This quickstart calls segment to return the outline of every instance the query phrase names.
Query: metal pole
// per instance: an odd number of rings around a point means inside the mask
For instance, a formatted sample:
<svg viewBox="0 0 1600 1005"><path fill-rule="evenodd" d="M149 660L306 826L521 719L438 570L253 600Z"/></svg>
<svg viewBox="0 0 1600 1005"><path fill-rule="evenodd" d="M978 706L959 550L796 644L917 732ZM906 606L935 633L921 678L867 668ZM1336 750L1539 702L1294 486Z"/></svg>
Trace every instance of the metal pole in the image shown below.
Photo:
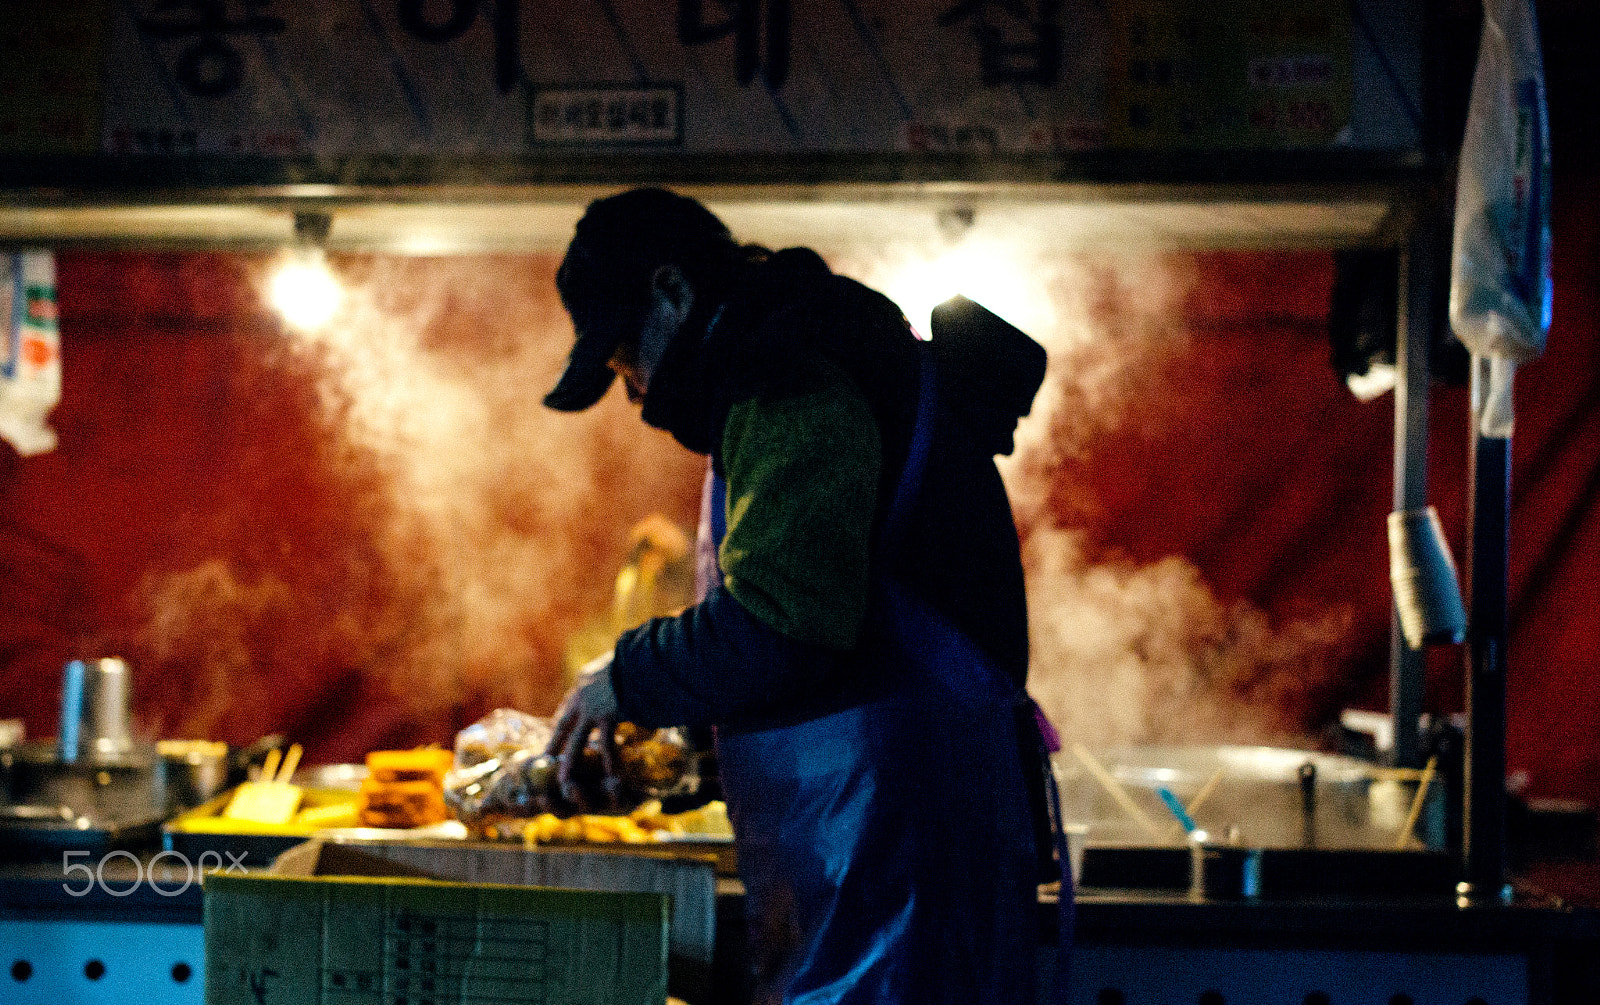
<svg viewBox="0 0 1600 1005"><path fill-rule="evenodd" d="M1512 892L1506 883L1505 776L1506 645L1508 632L1508 583L1511 444L1509 422L1500 430L1505 436L1486 435L1483 421L1489 398L1489 359L1475 355L1472 360L1471 389L1472 450L1470 476L1469 618L1465 691L1467 726L1465 741L1462 863L1458 895L1463 901L1506 902Z"/></svg>
<svg viewBox="0 0 1600 1005"><path fill-rule="evenodd" d="M1395 362L1396 369L1394 438L1393 507L1397 510L1411 510L1427 506L1428 413L1429 397L1429 348L1432 343L1442 235L1440 223L1431 209L1423 211L1399 256ZM1397 767L1419 768L1423 762L1417 722L1423 710L1425 653L1406 644L1395 607L1391 606L1391 643L1390 708L1394 734L1392 762Z"/></svg>

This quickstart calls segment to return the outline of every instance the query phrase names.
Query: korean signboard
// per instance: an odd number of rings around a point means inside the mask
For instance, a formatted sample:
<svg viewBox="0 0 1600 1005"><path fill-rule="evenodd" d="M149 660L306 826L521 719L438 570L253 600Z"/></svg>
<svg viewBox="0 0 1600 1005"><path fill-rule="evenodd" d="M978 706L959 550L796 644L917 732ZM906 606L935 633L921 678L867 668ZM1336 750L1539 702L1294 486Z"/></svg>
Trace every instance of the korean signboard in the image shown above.
<svg viewBox="0 0 1600 1005"><path fill-rule="evenodd" d="M709 153L920 152L1041 153L1182 143L1186 127L1206 146L1318 147L1334 143L1351 112L1353 36L1343 0L1329 0L1291 23L1257 0L1221 0L1201 31L1184 5L1138 0L569 0L122 0L41 13L38 5L16 4L7 48L56 47L23 66L13 57L0 101L0 150L282 157L385 155L525 156L574 150ZM1200 118L1191 118L1161 68L1195 75L1207 96Z"/></svg>

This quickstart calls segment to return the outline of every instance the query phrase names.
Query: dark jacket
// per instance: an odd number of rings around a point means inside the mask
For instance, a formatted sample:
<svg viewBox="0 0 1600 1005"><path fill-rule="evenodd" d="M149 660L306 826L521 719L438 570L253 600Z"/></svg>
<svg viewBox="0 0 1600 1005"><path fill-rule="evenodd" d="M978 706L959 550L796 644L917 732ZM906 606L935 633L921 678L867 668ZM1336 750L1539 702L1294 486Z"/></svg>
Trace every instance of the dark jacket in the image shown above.
<svg viewBox="0 0 1600 1005"><path fill-rule="evenodd" d="M861 389L878 425L883 457L875 529L880 529L907 453L916 416L919 358L925 351L892 301L852 280L834 274L811 252L791 248L755 268L736 296L721 306L703 337L677 339L654 376L645 404L646 420L669 430L685 445L709 454L720 472L721 429L732 404L753 396L782 394L805 354L818 354L840 366ZM734 731L805 721L875 697L887 675L874 657L871 615L861 644L853 652L838 652L785 637L748 613L726 589L719 587L680 616L651 621L618 640L612 674L622 718L647 726L715 724ZM928 464L902 545L891 555L876 532L872 575L893 575L973 639L1021 687L1027 671L1027 622L1018 542L1009 503L992 457L995 442L964 417L962 389L985 384L951 372L940 377L941 397Z"/></svg>

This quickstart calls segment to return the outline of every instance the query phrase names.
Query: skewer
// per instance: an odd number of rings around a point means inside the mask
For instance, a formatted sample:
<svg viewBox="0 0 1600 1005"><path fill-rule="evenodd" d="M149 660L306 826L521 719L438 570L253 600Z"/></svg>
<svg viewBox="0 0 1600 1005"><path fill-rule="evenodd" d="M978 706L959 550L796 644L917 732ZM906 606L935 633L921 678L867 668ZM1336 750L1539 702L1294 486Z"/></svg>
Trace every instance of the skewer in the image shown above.
<svg viewBox="0 0 1600 1005"><path fill-rule="evenodd" d="M1413 831L1418 820L1437 767L1437 755L1430 757L1422 771L1417 790L1398 838L1396 846L1396 850L1404 850L1411 841Z"/></svg>
<svg viewBox="0 0 1600 1005"><path fill-rule="evenodd" d="M1143 811L1126 790L1098 761L1081 743L1073 743L1072 748L1074 754L1091 774L1122 808L1154 838L1158 839L1162 838L1162 831Z"/></svg>
<svg viewBox="0 0 1600 1005"><path fill-rule="evenodd" d="M1218 768L1206 782L1186 807L1186 811L1191 818L1196 818L1200 807L1212 794L1224 776L1225 768Z"/></svg>
<svg viewBox="0 0 1600 1005"><path fill-rule="evenodd" d="M260 780L268 782L275 780L282 752L279 748L274 747L267 754L261 770Z"/></svg>
<svg viewBox="0 0 1600 1005"><path fill-rule="evenodd" d="M1156 791L1186 835L1192 838L1196 835L1203 835L1191 816L1173 793L1165 787L1159 787Z"/></svg>
<svg viewBox="0 0 1600 1005"><path fill-rule="evenodd" d="M1181 809L1192 824L1197 816L1199 809L1211 795L1221 780L1225 772L1225 768L1218 768L1203 785L1187 806L1169 804L1169 808L1175 811ZM1195 828L1184 825L1183 818L1179 817L1176 821L1180 834L1186 834ZM1162 788L1157 794L1164 793L1163 798L1171 794ZM1168 832L1173 829L1169 825Z"/></svg>
<svg viewBox="0 0 1600 1005"><path fill-rule="evenodd" d="M276 780L283 783L287 783L291 781L294 772L303 754L303 749L300 744L296 743L291 745L279 771Z"/></svg>
<svg viewBox="0 0 1600 1005"><path fill-rule="evenodd" d="M1370 769L1372 779L1376 781L1395 781L1404 782L1420 780L1426 769L1386 767L1377 767Z"/></svg>

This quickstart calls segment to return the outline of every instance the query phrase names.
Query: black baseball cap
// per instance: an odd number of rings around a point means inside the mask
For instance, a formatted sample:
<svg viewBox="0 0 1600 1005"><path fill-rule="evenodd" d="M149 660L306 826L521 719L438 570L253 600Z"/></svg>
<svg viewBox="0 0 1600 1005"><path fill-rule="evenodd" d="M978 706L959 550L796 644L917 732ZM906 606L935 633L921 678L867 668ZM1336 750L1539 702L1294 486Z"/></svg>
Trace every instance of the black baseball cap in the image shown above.
<svg viewBox="0 0 1600 1005"><path fill-rule="evenodd" d="M616 376L609 364L618 348L628 338L639 310L633 305L601 304L575 308L572 312L576 338L565 369L556 385L543 399L544 405L555 410L574 412L589 408L603 398Z"/></svg>
<svg viewBox="0 0 1600 1005"><path fill-rule="evenodd" d="M659 265L671 263L703 282L720 263L732 261L738 248L722 221L694 199L659 188L638 188L589 203L557 273L557 286L577 336L561 379L543 400L546 406L560 411L581 411L601 400L616 376L608 364L622 343L637 337L642 315L649 305L651 276Z"/></svg>

